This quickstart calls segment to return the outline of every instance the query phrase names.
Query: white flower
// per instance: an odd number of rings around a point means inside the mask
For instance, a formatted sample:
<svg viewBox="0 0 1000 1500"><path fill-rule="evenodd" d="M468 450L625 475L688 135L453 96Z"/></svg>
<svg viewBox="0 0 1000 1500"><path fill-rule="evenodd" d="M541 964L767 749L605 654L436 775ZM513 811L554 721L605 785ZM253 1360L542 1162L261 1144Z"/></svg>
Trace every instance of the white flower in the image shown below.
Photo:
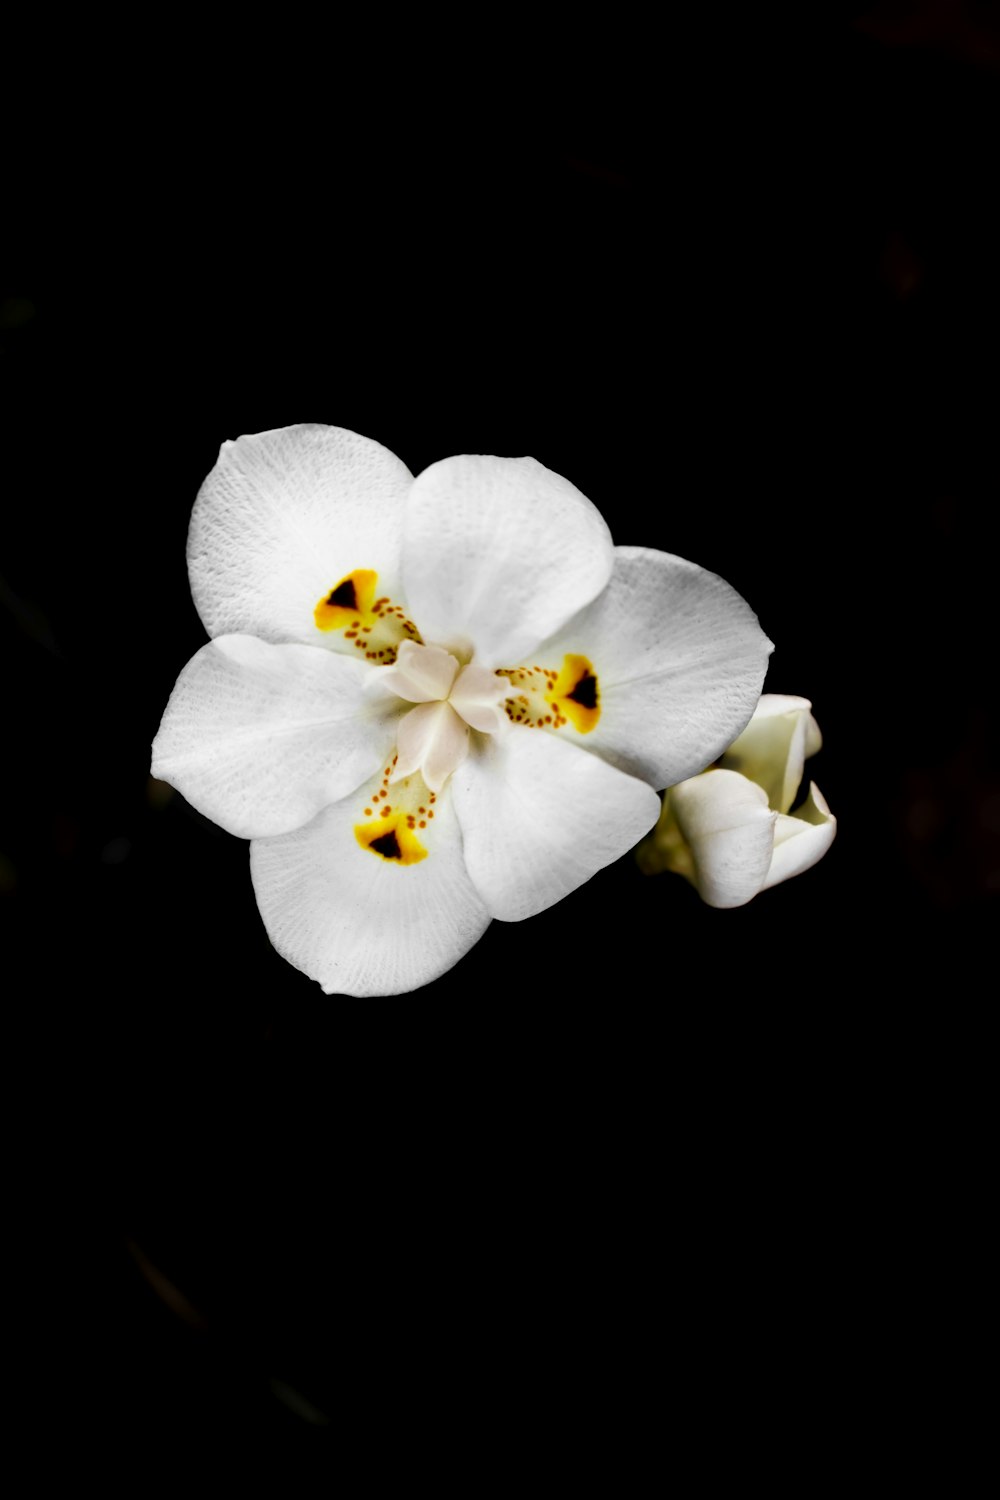
<svg viewBox="0 0 1000 1500"><path fill-rule="evenodd" d="M328 991L367 995L406 992L444 973L477 941L492 918L519 920L546 909L632 847L654 824L661 808L655 791L704 768L747 722L759 695L770 647L747 604L723 580L673 556L635 547L615 548L600 513L573 485L533 460L467 456L435 462L416 479L378 443L341 429L306 424L228 442L195 501L187 562L195 603L211 639L180 673L153 747L153 770L220 826L251 840L251 871L258 904L273 946Z"/></svg>
<svg viewBox="0 0 1000 1500"><path fill-rule="evenodd" d="M811 781L805 802L789 815L802 778L805 759L821 749L821 737L808 699L765 693L746 728L721 758L720 765L669 789L657 827L638 852L641 867L651 874L668 869L687 876L707 904L725 909L745 904L760 892L810 868L827 852L835 837L837 823L818 788Z"/></svg>

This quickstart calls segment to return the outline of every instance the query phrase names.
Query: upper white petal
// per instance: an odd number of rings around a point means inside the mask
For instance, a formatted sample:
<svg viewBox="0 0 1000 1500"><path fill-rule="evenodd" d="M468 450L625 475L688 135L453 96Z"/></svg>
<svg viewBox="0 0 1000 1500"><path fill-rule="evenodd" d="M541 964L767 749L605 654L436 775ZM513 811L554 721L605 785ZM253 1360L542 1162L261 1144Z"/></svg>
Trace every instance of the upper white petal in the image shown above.
<svg viewBox="0 0 1000 1500"><path fill-rule="evenodd" d="M610 533L598 510L570 482L529 458L510 459L482 456L458 456L430 465L414 482L406 510L403 553L403 578L409 609L424 637L447 645L474 645L480 665L491 667L515 664L600 592L610 575L613 550Z"/></svg>
<svg viewBox="0 0 1000 1500"><path fill-rule="evenodd" d="M703 900L712 907L731 908L748 903L764 886L771 863L776 815L768 808L766 795L760 787L732 770L711 770L672 787L667 795L681 833L693 858L695 883Z"/></svg>
<svg viewBox="0 0 1000 1500"><path fill-rule="evenodd" d="M316 629L313 612L321 597L351 571L362 568L378 572L380 591L398 595L402 512L413 477L399 459L376 442L341 428L306 424L241 437L223 445L218 462L205 481L195 503L188 536L188 568L195 605L210 635L243 632L274 642L296 641L349 651L339 630L325 635Z"/></svg>
<svg viewBox="0 0 1000 1500"><path fill-rule="evenodd" d="M832 844L836 835L837 822L815 783L810 783L808 796L804 804L791 815L779 815L775 830L774 854L764 887L769 888L808 869L824 856Z"/></svg>
<svg viewBox="0 0 1000 1500"><path fill-rule="evenodd" d="M197 809L230 832L245 837L275 834L296 828L367 779L391 751L396 719L371 703L364 690L365 678L378 669L309 646L269 644L247 636L222 636L204 646L180 673L153 745L152 774L173 784Z"/></svg>
<svg viewBox="0 0 1000 1500"><path fill-rule="evenodd" d="M426 984L448 970L474 945L489 924L489 914L465 871L458 826L447 795L439 799L428 857L419 864L403 868L360 847L353 833L364 794L356 794L324 810L307 826L283 837L254 840L251 846L251 871L258 904L271 942L283 957L321 984L324 991L361 996L401 994Z"/></svg>
<svg viewBox="0 0 1000 1500"><path fill-rule="evenodd" d="M660 789L692 776L718 757L748 721L758 701L772 647L747 602L723 579L685 560L648 548L616 547L614 571L605 592L537 652L537 660L556 667L564 653L581 653L590 660L599 682L601 713L598 724L580 743L622 769Z"/></svg>
<svg viewBox="0 0 1000 1500"><path fill-rule="evenodd" d="M546 909L630 849L657 822L661 801L646 783L631 778L575 746L543 731L514 727L509 734L480 741L475 751L451 780L452 793L463 835L467 869L492 916L514 922Z"/></svg>

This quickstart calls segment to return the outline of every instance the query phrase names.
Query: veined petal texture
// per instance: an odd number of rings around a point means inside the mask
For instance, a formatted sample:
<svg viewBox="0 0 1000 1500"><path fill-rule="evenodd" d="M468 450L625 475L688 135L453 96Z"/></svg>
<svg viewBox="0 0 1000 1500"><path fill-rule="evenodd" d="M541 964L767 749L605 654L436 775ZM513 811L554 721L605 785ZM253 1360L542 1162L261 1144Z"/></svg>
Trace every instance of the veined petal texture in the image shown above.
<svg viewBox="0 0 1000 1500"><path fill-rule="evenodd" d="M369 996L405 993L433 980L453 966L481 937L491 919L464 866L458 825L447 795L438 801L432 849L421 863L406 867L380 858L359 845L354 832L360 798L356 794L326 809L306 827L278 838L254 840L251 846L251 872L259 908L273 946L288 961L320 983L325 992Z"/></svg>
<svg viewBox="0 0 1000 1500"><path fill-rule="evenodd" d="M194 602L209 634L247 633L272 642L296 641L345 652L351 649L338 631L324 637L317 629L313 613L319 600L353 570L363 568L378 573L379 587L393 594L398 590L403 507L413 479L405 465L377 442L341 428L303 424L227 441L196 499L188 535L188 567Z"/></svg>
<svg viewBox="0 0 1000 1500"><path fill-rule="evenodd" d="M619 546L610 582L602 594L536 654L553 665L567 652L583 653L592 663L600 686L601 718L583 742L587 748L628 773L662 789L696 774L717 758L749 720L759 697L772 647L747 603L726 581L690 562L656 550Z"/></svg>
<svg viewBox="0 0 1000 1500"><path fill-rule="evenodd" d="M448 647L474 644L477 663L489 668L518 662L600 592L610 575L614 551L609 530L596 507L571 483L530 458L507 459L483 456L458 456L430 465L414 482L406 510L403 556L403 580L408 606L425 639Z"/></svg>
<svg viewBox="0 0 1000 1500"><path fill-rule="evenodd" d="M291 831L313 818L319 809L353 791L373 773L391 751L402 700L390 710L364 693L364 683L376 669L308 645L271 645L249 636L223 636L205 645L185 667L174 688L153 746L152 774L175 785L195 808L230 832L247 838Z"/></svg>
<svg viewBox="0 0 1000 1500"><path fill-rule="evenodd" d="M452 777L454 804L462 829L466 862L473 881L493 917L514 922L546 909L625 853L655 824L660 812L660 799L647 784L619 772L594 755L553 736L522 727L486 742Z"/></svg>

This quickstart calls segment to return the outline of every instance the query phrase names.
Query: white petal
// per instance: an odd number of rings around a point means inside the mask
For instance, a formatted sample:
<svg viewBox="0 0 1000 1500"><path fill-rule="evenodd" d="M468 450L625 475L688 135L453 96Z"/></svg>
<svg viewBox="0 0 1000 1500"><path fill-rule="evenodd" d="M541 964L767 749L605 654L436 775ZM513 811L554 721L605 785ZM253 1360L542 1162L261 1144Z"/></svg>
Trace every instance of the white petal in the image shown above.
<svg viewBox="0 0 1000 1500"><path fill-rule="evenodd" d="M778 884L808 869L823 857L834 841L837 823L821 793L814 783L810 783L809 794L805 803L790 816L780 815L776 824L774 853L765 888Z"/></svg>
<svg viewBox="0 0 1000 1500"><path fill-rule="evenodd" d="M379 672L380 684L411 703L424 703L447 699L459 665L455 657L437 646L427 646L404 640L399 647L395 663Z"/></svg>
<svg viewBox="0 0 1000 1500"><path fill-rule="evenodd" d="M712 907L735 908L751 900L764 886L771 862L776 814L769 810L763 789L736 772L724 770L712 770L676 785L668 793L671 807L694 864L694 881L703 900Z"/></svg>
<svg viewBox="0 0 1000 1500"><path fill-rule="evenodd" d="M462 830L468 871L493 917L516 922L547 908L628 851L658 820L660 800L648 785L616 771L598 758L541 730L514 727L508 735L482 740L450 785Z"/></svg>
<svg viewBox="0 0 1000 1500"><path fill-rule="evenodd" d="M613 550L609 530L597 509L568 481L530 458L509 459L481 456L459 456L430 465L414 482L405 517L403 575L409 609L425 638L447 646L474 646L479 663L490 668L518 663L542 640L598 594L610 575Z"/></svg>
<svg viewBox="0 0 1000 1500"><path fill-rule="evenodd" d="M759 698L771 646L746 601L721 578L685 560L650 549L618 547L611 581L600 597L535 654L545 667L559 667L563 654L578 653L588 657L598 680L601 712L597 726L580 742L618 767L660 789L692 776L718 757L748 721Z"/></svg>
<svg viewBox="0 0 1000 1500"><path fill-rule="evenodd" d="M398 761L391 779L396 782L420 770L431 792L439 792L449 777L465 759L468 752L469 729L448 703L434 702L419 705L408 712L399 724L397 749Z"/></svg>
<svg viewBox="0 0 1000 1500"><path fill-rule="evenodd" d="M167 706L153 746L152 775L177 787L194 807L233 834L245 837L270 835L294 829L309 821L320 808L354 790L383 764L392 747L397 719L372 705L364 691L364 679L378 669L305 645L273 645L239 635L219 637L202 648L182 671Z"/></svg>
<svg viewBox="0 0 1000 1500"><path fill-rule="evenodd" d="M195 503L188 538L188 567L195 604L210 636L237 631L273 641L296 641L349 651L341 632L319 633L312 614L321 597L355 569L377 571L379 591L397 596L403 506L412 480L407 468L382 445L344 429L305 424L243 437L225 444Z"/></svg>
<svg viewBox="0 0 1000 1500"><path fill-rule="evenodd" d="M427 983L452 967L476 942L488 926L490 917L465 871L457 822L447 795L438 800L433 836L427 838L428 856L417 865L399 866L360 847L354 834L361 798L356 794L328 808L304 828L279 838L256 840L251 844L251 871L257 900L270 940L282 956L321 984L324 991L366 996L405 993Z"/></svg>
<svg viewBox="0 0 1000 1500"><path fill-rule="evenodd" d="M492 734L504 730L509 722L503 706L510 689L508 678L498 678L493 670L470 663L460 670L450 695L450 703L466 722L482 732Z"/></svg>
<svg viewBox="0 0 1000 1500"><path fill-rule="evenodd" d="M748 725L722 757L723 767L739 772L764 788L772 808L785 814L792 805L801 782L805 758L820 748L821 737L808 700L787 695L764 694Z"/></svg>

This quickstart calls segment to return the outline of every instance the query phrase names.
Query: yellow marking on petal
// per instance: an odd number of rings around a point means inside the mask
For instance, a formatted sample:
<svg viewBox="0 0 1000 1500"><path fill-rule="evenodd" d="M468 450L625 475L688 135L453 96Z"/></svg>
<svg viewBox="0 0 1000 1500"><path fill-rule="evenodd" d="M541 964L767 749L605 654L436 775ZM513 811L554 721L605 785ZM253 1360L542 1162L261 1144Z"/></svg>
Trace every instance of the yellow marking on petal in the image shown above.
<svg viewBox="0 0 1000 1500"><path fill-rule="evenodd" d="M414 833L405 815L398 815L389 821L381 818L372 823L355 825L354 831L357 842L364 849L391 863L408 866L418 863L427 857L427 850Z"/></svg>
<svg viewBox="0 0 1000 1500"><path fill-rule="evenodd" d="M390 665L395 661L399 644L406 639L422 644L420 633L401 607L393 603L389 596L376 597L378 573L368 569L357 569L344 577L314 607L314 622L323 633L343 629L345 642L363 654L363 659L378 665Z"/></svg>
<svg viewBox="0 0 1000 1500"><path fill-rule="evenodd" d="M513 723L533 728L563 729L568 722L580 734L587 734L597 726L601 712L598 679L590 661L582 655L566 654L560 671L537 665L498 670L498 675L506 676L517 691L504 702L505 711Z"/></svg>
<svg viewBox="0 0 1000 1500"><path fill-rule="evenodd" d="M370 623L371 608L374 600L378 574L372 570L358 569L344 577L317 604L314 611L315 623L320 630L348 629Z"/></svg>
<svg viewBox="0 0 1000 1500"><path fill-rule="evenodd" d="M577 731L582 734L590 733L597 725L601 712L597 677L589 660L581 655L567 654L564 658L562 667L546 700L558 713L566 717Z"/></svg>
<svg viewBox="0 0 1000 1500"><path fill-rule="evenodd" d="M395 756L392 763L383 771L380 790L365 799L364 816L372 821L354 826L355 837L360 846L390 863L408 866L421 862L430 852L416 835L416 827L425 828L427 819L435 815L427 806L436 800L419 773L407 777L393 786L393 798L391 803L379 801L388 797L388 781L396 761Z"/></svg>

